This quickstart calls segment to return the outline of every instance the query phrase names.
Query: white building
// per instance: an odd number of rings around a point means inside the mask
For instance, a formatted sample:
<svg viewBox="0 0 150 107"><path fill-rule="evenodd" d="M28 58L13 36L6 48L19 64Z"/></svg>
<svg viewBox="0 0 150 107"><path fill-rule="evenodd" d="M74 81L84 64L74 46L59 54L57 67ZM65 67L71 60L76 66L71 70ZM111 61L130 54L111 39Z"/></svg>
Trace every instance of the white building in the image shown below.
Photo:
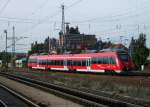
<svg viewBox="0 0 150 107"><path fill-rule="evenodd" d="M2 67L2 60L0 60L0 67Z"/></svg>
<svg viewBox="0 0 150 107"><path fill-rule="evenodd" d="M149 56L147 58L148 61L150 61L150 53Z"/></svg>

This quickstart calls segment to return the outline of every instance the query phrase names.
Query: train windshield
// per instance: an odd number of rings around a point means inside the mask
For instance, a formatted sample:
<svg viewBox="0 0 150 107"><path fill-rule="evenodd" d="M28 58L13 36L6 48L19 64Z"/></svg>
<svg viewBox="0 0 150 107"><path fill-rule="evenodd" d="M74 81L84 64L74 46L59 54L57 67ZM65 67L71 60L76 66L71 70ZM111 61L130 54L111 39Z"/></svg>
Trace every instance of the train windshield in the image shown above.
<svg viewBox="0 0 150 107"><path fill-rule="evenodd" d="M119 58L123 61L128 61L129 57L129 55L125 53L122 53L118 54Z"/></svg>

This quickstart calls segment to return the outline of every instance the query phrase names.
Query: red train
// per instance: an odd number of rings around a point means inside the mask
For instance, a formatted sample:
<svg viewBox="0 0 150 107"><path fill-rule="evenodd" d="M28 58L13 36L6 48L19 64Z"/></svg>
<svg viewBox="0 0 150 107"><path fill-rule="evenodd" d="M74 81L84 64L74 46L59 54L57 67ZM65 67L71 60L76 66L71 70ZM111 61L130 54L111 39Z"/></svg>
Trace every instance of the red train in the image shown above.
<svg viewBox="0 0 150 107"><path fill-rule="evenodd" d="M113 52L102 51L104 52L97 53L79 54L73 54L55 55L31 55L29 58L28 63L28 67L34 69L44 69L69 71L73 71L90 72L109 72L120 73L123 71L128 71L132 69L133 69L134 65L130 57L127 52L123 51L116 52L112 51Z"/></svg>

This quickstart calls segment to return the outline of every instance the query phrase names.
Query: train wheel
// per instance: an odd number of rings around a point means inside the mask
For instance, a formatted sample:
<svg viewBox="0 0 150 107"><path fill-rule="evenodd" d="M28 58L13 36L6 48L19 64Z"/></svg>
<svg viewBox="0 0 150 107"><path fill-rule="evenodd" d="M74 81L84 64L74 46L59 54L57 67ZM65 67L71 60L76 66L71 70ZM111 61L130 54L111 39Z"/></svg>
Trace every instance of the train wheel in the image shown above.
<svg viewBox="0 0 150 107"><path fill-rule="evenodd" d="M112 70L105 70L105 74L110 75L115 75L115 72Z"/></svg>
<svg viewBox="0 0 150 107"><path fill-rule="evenodd" d="M127 66L126 68L125 66L123 69L124 72L127 72L128 70Z"/></svg>
<svg viewBox="0 0 150 107"><path fill-rule="evenodd" d="M109 75L110 73L110 71L109 70L105 70L105 74Z"/></svg>

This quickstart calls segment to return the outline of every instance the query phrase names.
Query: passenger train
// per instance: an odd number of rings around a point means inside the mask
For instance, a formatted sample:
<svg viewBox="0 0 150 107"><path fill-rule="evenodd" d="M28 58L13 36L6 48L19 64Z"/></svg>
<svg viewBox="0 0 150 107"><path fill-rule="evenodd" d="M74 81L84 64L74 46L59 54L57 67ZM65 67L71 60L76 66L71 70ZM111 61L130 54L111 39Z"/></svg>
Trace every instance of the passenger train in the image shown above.
<svg viewBox="0 0 150 107"><path fill-rule="evenodd" d="M98 53L76 54L72 54L54 55L31 55L28 60L28 67L33 69L56 70L70 71L91 72L104 72L108 73L111 72L117 73L126 72L132 70L134 67L134 65L130 57L127 52L123 51L102 51Z"/></svg>

